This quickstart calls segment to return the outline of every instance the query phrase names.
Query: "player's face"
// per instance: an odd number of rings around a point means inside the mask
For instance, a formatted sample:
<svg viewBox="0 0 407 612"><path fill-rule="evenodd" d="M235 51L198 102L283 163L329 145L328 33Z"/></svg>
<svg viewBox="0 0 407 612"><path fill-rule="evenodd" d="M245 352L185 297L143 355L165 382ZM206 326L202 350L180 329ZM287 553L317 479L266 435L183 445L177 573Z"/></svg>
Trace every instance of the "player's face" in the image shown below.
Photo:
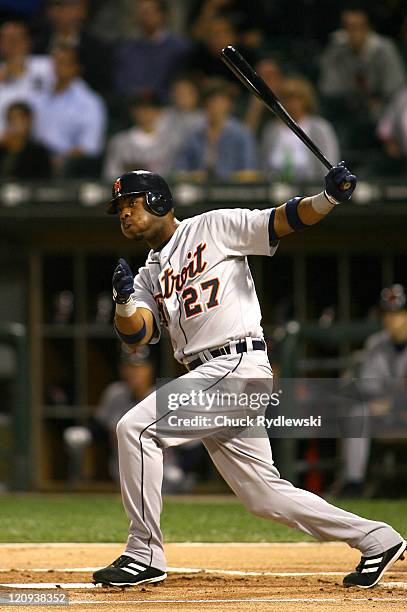
<svg viewBox="0 0 407 612"><path fill-rule="evenodd" d="M162 223L162 219L149 212L144 195L131 195L120 198L117 206L122 232L126 238L136 240L148 240L157 232L158 228Z"/></svg>
<svg viewBox="0 0 407 612"><path fill-rule="evenodd" d="M394 341L398 342L402 342L407 341L407 310L403 310L396 312L390 312L384 313L383 318L383 323L385 328L388 332Z"/></svg>
<svg viewBox="0 0 407 612"><path fill-rule="evenodd" d="M121 367L121 374L122 378L128 385L136 398L142 398L146 396L152 387L152 382L153 378L152 367L150 363L136 365L124 364Z"/></svg>

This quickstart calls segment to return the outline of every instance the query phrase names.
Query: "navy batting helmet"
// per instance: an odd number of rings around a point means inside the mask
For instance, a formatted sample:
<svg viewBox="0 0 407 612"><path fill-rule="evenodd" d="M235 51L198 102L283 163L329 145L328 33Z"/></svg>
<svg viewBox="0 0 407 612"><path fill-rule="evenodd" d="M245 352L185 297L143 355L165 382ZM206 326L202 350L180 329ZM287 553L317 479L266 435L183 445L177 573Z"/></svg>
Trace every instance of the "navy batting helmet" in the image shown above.
<svg viewBox="0 0 407 612"><path fill-rule="evenodd" d="M406 309L406 295L404 287L400 284L395 284L391 286L383 289L381 293L381 299L380 303L381 309L385 312L397 312Z"/></svg>
<svg viewBox="0 0 407 612"><path fill-rule="evenodd" d="M169 212L173 207L173 198L169 187L165 180L159 175L145 170L139 170L126 173L119 177L114 183L112 190L112 198L108 205L107 214L117 214L117 202L119 198L128 195L145 195L147 205L151 212L158 216L163 216Z"/></svg>

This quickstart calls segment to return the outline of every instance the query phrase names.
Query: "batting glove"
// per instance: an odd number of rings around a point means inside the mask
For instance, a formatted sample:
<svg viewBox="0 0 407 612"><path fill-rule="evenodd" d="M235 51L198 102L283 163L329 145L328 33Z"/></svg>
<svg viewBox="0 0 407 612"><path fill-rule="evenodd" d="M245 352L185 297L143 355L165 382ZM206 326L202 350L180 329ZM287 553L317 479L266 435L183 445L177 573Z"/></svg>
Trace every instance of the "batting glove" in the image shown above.
<svg viewBox="0 0 407 612"><path fill-rule="evenodd" d="M114 272L112 280L113 290L113 300L118 304L124 304L128 303L134 291L134 279L132 271L128 263L124 259L120 258Z"/></svg>
<svg viewBox="0 0 407 612"><path fill-rule="evenodd" d="M356 186L357 180L355 175L351 174L345 165L345 161L341 161L338 165L334 166L328 173L325 178L325 195L332 204L344 203L350 199ZM346 189L344 189L345 183L349 184Z"/></svg>

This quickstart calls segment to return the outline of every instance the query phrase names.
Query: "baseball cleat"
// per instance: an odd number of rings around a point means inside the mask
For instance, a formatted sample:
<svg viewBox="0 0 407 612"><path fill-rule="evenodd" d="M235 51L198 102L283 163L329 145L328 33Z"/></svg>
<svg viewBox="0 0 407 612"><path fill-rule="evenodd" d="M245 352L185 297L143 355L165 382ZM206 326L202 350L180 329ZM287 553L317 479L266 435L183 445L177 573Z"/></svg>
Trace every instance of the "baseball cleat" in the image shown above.
<svg viewBox="0 0 407 612"><path fill-rule="evenodd" d="M403 540L402 542L382 553L371 557L362 557L360 562L355 571L344 577L343 584L346 587L356 586L360 588L370 588L374 586L378 583L385 571L389 569L398 559L404 560L403 553L406 551L407 543Z"/></svg>
<svg viewBox="0 0 407 612"><path fill-rule="evenodd" d="M168 575L161 570L148 566L143 563L138 561L131 557L122 555L110 565L94 572L93 577L95 585L127 587L145 583L157 583L163 581Z"/></svg>

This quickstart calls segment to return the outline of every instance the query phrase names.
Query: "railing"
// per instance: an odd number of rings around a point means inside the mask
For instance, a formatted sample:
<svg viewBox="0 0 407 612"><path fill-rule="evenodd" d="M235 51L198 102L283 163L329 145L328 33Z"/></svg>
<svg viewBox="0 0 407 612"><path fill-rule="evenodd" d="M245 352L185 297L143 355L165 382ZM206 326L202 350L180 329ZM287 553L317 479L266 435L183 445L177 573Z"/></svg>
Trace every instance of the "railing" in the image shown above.
<svg viewBox="0 0 407 612"><path fill-rule="evenodd" d="M276 205L297 194L310 195L317 193L322 189L323 181L305 184L297 183L287 183L262 180L248 183L226 182L209 182L205 183L180 181L170 181L176 203L181 207L191 207L205 203L207 207L227 205ZM24 208L32 204L70 205L85 209L95 208L109 200L112 187L96 179L63 180L23 182L13 181L3 182L0 191L0 209ZM350 204L351 208L376 204L407 204L407 182L403 179L379 179L374 181L360 180Z"/></svg>

